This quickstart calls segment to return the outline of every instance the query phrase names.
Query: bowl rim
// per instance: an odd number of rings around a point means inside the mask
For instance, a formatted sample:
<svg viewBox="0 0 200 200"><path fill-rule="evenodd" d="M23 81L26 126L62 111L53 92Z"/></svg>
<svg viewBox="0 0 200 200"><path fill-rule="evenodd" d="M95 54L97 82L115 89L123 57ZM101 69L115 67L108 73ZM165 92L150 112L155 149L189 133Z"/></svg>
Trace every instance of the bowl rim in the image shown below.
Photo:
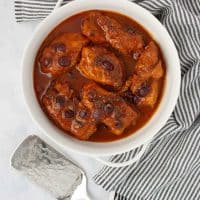
<svg viewBox="0 0 200 200"><path fill-rule="evenodd" d="M127 0L117 0L117 4L115 0L103 0L99 1L87 0L74 0L56 10L40 23L36 29L25 49L22 60L22 91L27 109L33 121L37 124L41 131L56 143L71 151L91 156L106 156L125 152L150 142L155 135L164 125L169 118L174 108L177 101L180 89L181 76L180 65L177 51L173 42L170 36L164 27L150 12L138 5ZM94 10L108 10L120 13L134 19L136 21L144 27L153 37L157 43L159 43L161 49L163 53L167 68L165 88L160 104L150 120L141 128L133 134L127 137L115 141L99 143L100 142L80 141L66 134L56 127L49 120L41 109L37 100L34 89L33 80L33 69L35 57L39 47L48 34L52 30L64 20L83 11ZM150 30L151 26L155 28L155 32L158 31L161 35L160 43L156 40L154 31ZM161 39L165 39L169 42L166 44ZM148 27L143 24L149 22ZM134 12L134 17L132 16L132 12ZM140 22L143 20L147 20L144 22Z"/></svg>

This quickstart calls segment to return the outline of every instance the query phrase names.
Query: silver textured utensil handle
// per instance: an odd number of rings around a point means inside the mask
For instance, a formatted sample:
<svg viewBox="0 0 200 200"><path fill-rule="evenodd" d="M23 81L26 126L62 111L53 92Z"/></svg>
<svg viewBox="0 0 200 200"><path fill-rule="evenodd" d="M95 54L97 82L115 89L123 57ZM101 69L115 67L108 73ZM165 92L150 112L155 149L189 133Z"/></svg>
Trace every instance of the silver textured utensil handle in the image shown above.
<svg viewBox="0 0 200 200"><path fill-rule="evenodd" d="M26 176L35 183L42 188L43 188L51 194L57 199L69 199L68 197L72 196L74 191L82 184L82 181L84 181L84 188L86 185L86 179L83 178L84 172L70 160L53 148L46 143L38 137L34 135L31 135L25 139L17 148L12 157L11 162L12 167L19 171ZM79 193L79 198L83 197L82 193Z"/></svg>
<svg viewBox="0 0 200 200"><path fill-rule="evenodd" d="M87 190L87 179L85 174L83 172L82 175L82 180L81 184L77 187L73 194L71 198L71 200L92 200L88 197Z"/></svg>

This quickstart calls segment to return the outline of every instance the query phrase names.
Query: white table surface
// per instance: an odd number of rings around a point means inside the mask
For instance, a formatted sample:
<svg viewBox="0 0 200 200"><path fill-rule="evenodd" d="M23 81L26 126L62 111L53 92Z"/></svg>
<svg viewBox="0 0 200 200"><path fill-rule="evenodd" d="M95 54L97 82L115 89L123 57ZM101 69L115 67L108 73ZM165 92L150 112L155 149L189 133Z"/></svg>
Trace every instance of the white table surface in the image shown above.
<svg viewBox="0 0 200 200"><path fill-rule="evenodd" d="M14 6L13 4L14 0L0 0L0 70L1 68L0 77L0 151L0 199L5 200L49 200L54 199L46 192L34 185L18 172L11 168L10 163L10 158L16 147L27 136L34 133L39 134L39 130L30 118L25 108L25 107L20 86L20 78L21 68L20 64L24 48L38 22L32 22L17 24L14 18ZM90 158L83 156L73 154L69 152L74 161L78 162L81 167L85 170L89 180L89 191L92 200L104 200L108 199L108 194L100 187L94 184L92 177L100 167L99 163ZM50 143L54 146L56 144Z"/></svg>

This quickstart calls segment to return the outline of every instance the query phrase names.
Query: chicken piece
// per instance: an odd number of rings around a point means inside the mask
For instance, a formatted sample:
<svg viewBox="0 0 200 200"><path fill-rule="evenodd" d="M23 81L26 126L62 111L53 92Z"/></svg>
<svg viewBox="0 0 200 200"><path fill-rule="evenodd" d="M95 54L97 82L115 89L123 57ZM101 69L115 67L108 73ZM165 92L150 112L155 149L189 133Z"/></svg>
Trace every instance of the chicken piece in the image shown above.
<svg viewBox="0 0 200 200"><path fill-rule="evenodd" d="M98 118L100 119L102 117L97 117L95 110L96 109L99 114L103 114L105 112L102 112L104 104L104 102L108 100L109 99L113 101L116 96L114 93L110 92L107 91L96 84L97 83L92 82L90 83L85 84L82 90L82 102L85 106L91 110L93 110L95 114L94 118Z"/></svg>
<svg viewBox="0 0 200 200"><path fill-rule="evenodd" d="M148 75L144 76L142 76L142 77L135 74L134 73L132 77L131 78L131 88L130 86L132 93L135 93L141 86L144 82L148 82L150 78L159 79L164 75L164 70L162 66L161 60L159 60L159 61L152 70L150 74L149 72Z"/></svg>
<svg viewBox="0 0 200 200"><path fill-rule="evenodd" d="M104 118L102 121L104 123L111 129L111 132L117 135L121 135L124 131L127 128L131 125L133 125L137 122L136 121L138 115L137 112L132 109L122 98L117 97L115 101L113 101L114 108L115 108L113 112L110 116ZM107 108L108 106L110 104L107 104Z"/></svg>
<svg viewBox="0 0 200 200"><path fill-rule="evenodd" d="M135 73L128 79L123 87L120 91L120 93L122 93L126 91L130 88L133 94L141 87L143 83L148 82L150 78L156 79L160 79L164 74L164 69L163 69L161 60L159 60L158 55L158 50L154 42L150 42L148 46L146 47L144 52L142 53L137 62L135 66Z"/></svg>
<svg viewBox="0 0 200 200"><path fill-rule="evenodd" d="M79 71L86 77L102 84L111 86L117 89L121 87L123 83L123 64L121 60L115 56L115 54L103 47L94 46L92 47L84 47L82 51L82 55L80 63L78 67Z"/></svg>
<svg viewBox="0 0 200 200"><path fill-rule="evenodd" d="M79 139L84 140L88 139L96 130L96 126L94 122L93 124L89 111L87 114L87 117L84 118L84 121L81 117L80 113L87 109L86 108L82 106L78 99L76 98L75 93L70 84L66 76L62 76L57 79L51 84L46 93L43 97L42 100L45 109L49 115L54 121L56 124L66 131L71 132L75 137Z"/></svg>
<svg viewBox="0 0 200 200"><path fill-rule="evenodd" d="M159 59L159 53L158 48L154 42L152 40L145 48L145 49L141 55L140 56L134 68L136 74L142 77L148 78L152 75L152 71L157 63L158 63Z"/></svg>
<svg viewBox="0 0 200 200"><path fill-rule="evenodd" d="M152 71L151 77L155 79L160 79L164 74L164 69L163 69L161 60L159 60L159 61L156 65Z"/></svg>
<svg viewBox="0 0 200 200"><path fill-rule="evenodd" d="M40 60L41 71L44 73L50 73L53 75L57 75L70 70L74 65L76 65L79 59L80 53L82 49L82 47L86 45L89 41L86 37L79 33L65 33L53 40L43 51Z"/></svg>
<svg viewBox="0 0 200 200"><path fill-rule="evenodd" d="M131 104L138 105L138 104L141 99L142 98L146 96L150 93L151 89L151 82L152 80L150 79L148 80L147 80L141 83L140 81L140 86L138 83L137 87L134 88L134 94L131 90L131 88L122 93L121 94L121 95L127 102ZM136 78L137 80L137 77Z"/></svg>
<svg viewBox="0 0 200 200"><path fill-rule="evenodd" d="M137 112L132 109L122 98L113 93L107 91L103 89L96 84L95 83L91 83L84 86L82 96L82 103L93 112L92 115L94 119L98 122L100 122L106 124L110 129L112 133L118 135L122 134L127 127L136 122L137 116Z"/></svg>
<svg viewBox="0 0 200 200"><path fill-rule="evenodd" d="M145 81L145 79L137 75L133 74L133 76L131 78L131 88L130 88L133 94L134 93L141 87L141 86Z"/></svg>
<svg viewBox="0 0 200 200"><path fill-rule="evenodd" d="M122 93L126 91L130 88L130 90L131 90L133 94L141 87L141 85L147 81L152 78L156 79L160 79L164 74L164 69L163 69L161 60L159 60L159 61L152 70L150 74L149 72L147 76L140 76L136 74L134 74L128 79L123 87L120 91L120 93Z"/></svg>
<svg viewBox="0 0 200 200"><path fill-rule="evenodd" d="M140 51L144 46L144 42L142 36L139 34L134 33L130 33L124 30L122 26L119 22L114 19L107 16L102 15L97 18L97 22L104 32L106 40L115 48L119 51L124 54L131 54L139 50Z"/></svg>
<svg viewBox="0 0 200 200"><path fill-rule="evenodd" d="M148 79L141 77L135 74L134 74L128 78L122 88L120 89L119 94L122 94L130 89L130 91L134 94L141 86L144 82L148 80Z"/></svg>
<svg viewBox="0 0 200 200"><path fill-rule="evenodd" d="M75 116L75 107L77 106L78 102L74 94L74 92L69 83L67 79L62 77L55 80L52 83L49 87L47 91L44 95L42 99L42 103L43 103L45 109L49 115L54 121L57 124L65 130L70 132L71 123Z"/></svg>
<svg viewBox="0 0 200 200"><path fill-rule="evenodd" d="M147 95L141 98L138 103L138 106L142 107L145 106L145 107L147 106L153 108L155 104L156 103L158 98L159 88L158 82L157 80L153 80L150 86L150 90Z"/></svg>
<svg viewBox="0 0 200 200"><path fill-rule="evenodd" d="M139 106L147 106L154 107L155 104L157 100L159 89L158 80L161 74L160 67L159 65L158 70L159 68L158 73L155 73L155 77L154 79L150 78L145 80L140 77L136 75L133 75L131 80L132 82L132 84L130 88L123 92L121 94L126 101L132 104Z"/></svg>
<svg viewBox="0 0 200 200"><path fill-rule="evenodd" d="M90 12L82 21L81 28L83 34L89 38L92 42L97 43L105 43L106 41L104 34L102 30L98 25L97 23L97 19L100 15L101 17L101 13L97 11L92 11L94 12Z"/></svg>
<svg viewBox="0 0 200 200"><path fill-rule="evenodd" d="M138 76L139 75L134 74L128 78L122 88L120 89L119 94L121 94L126 91L130 88L130 90L133 92L131 93L135 93L137 89L139 89L143 82L145 82L146 79L143 78Z"/></svg>

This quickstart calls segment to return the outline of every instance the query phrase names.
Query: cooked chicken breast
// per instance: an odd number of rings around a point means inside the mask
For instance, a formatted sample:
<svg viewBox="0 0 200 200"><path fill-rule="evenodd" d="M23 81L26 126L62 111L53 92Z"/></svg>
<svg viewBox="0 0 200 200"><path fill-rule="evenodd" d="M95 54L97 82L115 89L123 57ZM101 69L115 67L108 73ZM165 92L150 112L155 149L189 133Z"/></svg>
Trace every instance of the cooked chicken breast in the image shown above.
<svg viewBox="0 0 200 200"><path fill-rule="evenodd" d="M80 54L82 49L89 41L86 37L79 33L65 33L53 40L42 52L40 59L40 63L41 71L45 73L49 73L53 75L58 75L65 72L69 71L70 69L76 65L79 60Z"/></svg>
<svg viewBox="0 0 200 200"><path fill-rule="evenodd" d="M79 71L87 78L95 81L104 85L108 85L113 87L115 88L119 88L122 86L123 82L123 64L121 60L117 57L116 57L114 53L110 51L103 47L95 46L91 46L93 47L84 47L82 51L82 54L80 63L78 66Z"/></svg>
<svg viewBox="0 0 200 200"><path fill-rule="evenodd" d="M45 109L49 115L54 121L56 124L66 131L70 132L78 138L82 140L85 140L89 138L96 130L96 123L94 122L93 121L91 117L91 113L86 107L82 105L76 97L74 92L67 78L67 76L64 76L57 78L50 86L45 94L42 99L42 102Z"/></svg>
<svg viewBox="0 0 200 200"><path fill-rule="evenodd" d="M125 129L130 125L135 123L138 115L136 111L125 102L122 98L111 92L109 92L103 89L96 84L95 83L91 83L84 86L82 96L82 103L91 110L92 110L93 114L92 114L94 119L96 119L98 123L99 122L106 124L110 129L112 133L118 135L122 134Z"/></svg>
<svg viewBox="0 0 200 200"><path fill-rule="evenodd" d="M94 12L90 12L87 16L83 18L81 26L82 33L92 41L92 42L97 43L105 43L106 41L104 34L104 33L97 23L97 18L102 15L101 13L97 11L92 11Z"/></svg>
<svg viewBox="0 0 200 200"><path fill-rule="evenodd" d="M97 22L98 24L104 32L106 40L115 48L119 51L124 54L128 54L133 53L137 51L140 51L144 46L144 42L142 36L139 34L130 33L125 31L120 23L114 19L107 16L102 15L97 18Z"/></svg>

